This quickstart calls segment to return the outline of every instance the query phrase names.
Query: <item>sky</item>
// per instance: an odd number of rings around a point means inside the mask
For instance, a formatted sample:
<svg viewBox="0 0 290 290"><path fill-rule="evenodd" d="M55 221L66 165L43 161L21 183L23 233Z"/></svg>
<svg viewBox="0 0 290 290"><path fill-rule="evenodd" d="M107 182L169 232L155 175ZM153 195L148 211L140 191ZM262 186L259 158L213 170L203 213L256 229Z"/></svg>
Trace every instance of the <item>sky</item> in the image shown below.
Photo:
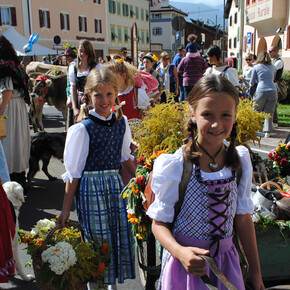
<svg viewBox="0 0 290 290"><path fill-rule="evenodd" d="M205 4L209 6L216 6L222 4L223 4L223 0L208 0L204 1L196 0L172 0L175 2L183 2L194 3L196 4L201 3Z"/></svg>

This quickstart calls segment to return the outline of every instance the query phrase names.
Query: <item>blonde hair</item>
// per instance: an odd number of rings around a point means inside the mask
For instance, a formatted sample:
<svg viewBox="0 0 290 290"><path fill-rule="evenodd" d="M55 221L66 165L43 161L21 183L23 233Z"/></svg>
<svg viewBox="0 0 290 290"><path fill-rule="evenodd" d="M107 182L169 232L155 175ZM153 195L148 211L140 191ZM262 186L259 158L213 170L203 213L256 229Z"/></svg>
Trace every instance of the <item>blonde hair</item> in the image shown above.
<svg viewBox="0 0 290 290"><path fill-rule="evenodd" d="M271 60L269 53L267 51L263 51L259 53L257 57L256 64L263 64L270 65L272 63Z"/></svg>
<svg viewBox="0 0 290 290"><path fill-rule="evenodd" d="M87 95L91 95L92 91L96 88L101 85L108 84L112 86L115 90L116 92L118 91L118 87L116 78L113 72L107 68L102 67L104 68L100 69L92 69L89 74L86 80L85 89L85 94ZM116 114L117 120L121 119L123 115L122 108L118 109ZM115 101L116 104L119 105L119 101L118 96Z"/></svg>
<svg viewBox="0 0 290 290"><path fill-rule="evenodd" d="M117 59L119 60L114 59L109 62L105 63L104 66L105 67L111 70L112 72L121 74L126 73L126 76L125 83L127 87L136 85L135 84L135 78L140 75L140 74L136 68L137 67L135 67L122 59Z"/></svg>
<svg viewBox="0 0 290 290"><path fill-rule="evenodd" d="M187 38L188 43L189 42L193 42L196 41L197 37L197 35L195 34L189 34Z"/></svg>
<svg viewBox="0 0 290 290"><path fill-rule="evenodd" d="M160 56L162 59L166 57L166 56L170 56L168 52L167 51L163 51L160 55Z"/></svg>
<svg viewBox="0 0 290 290"><path fill-rule="evenodd" d="M79 47L82 46L83 46L84 50L85 53L88 57L87 61L90 68L94 68L97 64L96 60L96 56L94 50L94 49L90 41L86 40L81 40L79 43ZM78 53L77 58L77 67L78 69L81 61Z"/></svg>

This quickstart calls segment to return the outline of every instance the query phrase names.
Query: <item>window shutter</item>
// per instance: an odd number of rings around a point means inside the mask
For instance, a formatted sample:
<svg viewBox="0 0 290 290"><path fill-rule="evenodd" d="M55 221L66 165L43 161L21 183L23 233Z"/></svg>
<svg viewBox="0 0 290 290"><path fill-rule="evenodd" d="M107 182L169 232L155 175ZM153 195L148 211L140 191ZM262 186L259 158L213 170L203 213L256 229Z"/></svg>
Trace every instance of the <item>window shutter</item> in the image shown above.
<svg viewBox="0 0 290 290"><path fill-rule="evenodd" d="M252 33L251 36L251 51L254 51L254 33Z"/></svg>
<svg viewBox="0 0 290 290"><path fill-rule="evenodd" d="M156 35L156 31L154 27L153 30L153 35Z"/></svg>
<svg viewBox="0 0 290 290"><path fill-rule="evenodd" d="M1 7L0 10L0 26L2 26L1 11Z"/></svg>
<svg viewBox="0 0 290 290"><path fill-rule="evenodd" d="M287 35L286 48L289 49L290 49L290 27L288 24L287 29Z"/></svg>
<svg viewBox="0 0 290 290"><path fill-rule="evenodd" d="M48 28L51 28L50 21L50 13L51 12L47 11L47 18L48 24Z"/></svg>
<svg viewBox="0 0 290 290"><path fill-rule="evenodd" d="M161 36L162 34L162 28L161 27L159 28L160 34Z"/></svg>
<svg viewBox="0 0 290 290"><path fill-rule="evenodd" d="M43 11L41 10L39 10L39 24L41 28L44 26L43 19Z"/></svg>
<svg viewBox="0 0 290 290"><path fill-rule="evenodd" d="M60 13L60 27L62 31L64 28L64 14L62 13Z"/></svg>
<svg viewBox="0 0 290 290"><path fill-rule="evenodd" d="M100 31L98 32L102 33L102 23L100 19L99 21L99 25Z"/></svg>
<svg viewBox="0 0 290 290"><path fill-rule="evenodd" d="M247 36L244 36L243 43L244 41L243 46L243 52L245 53L247 49Z"/></svg>
<svg viewBox="0 0 290 290"><path fill-rule="evenodd" d="M82 23L82 19L80 15L79 17L79 31L82 31L82 24L81 26Z"/></svg>
<svg viewBox="0 0 290 290"><path fill-rule="evenodd" d="M67 24L68 28L67 26L68 30L70 30L70 21L69 14L67 14Z"/></svg>
<svg viewBox="0 0 290 290"><path fill-rule="evenodd" d="M84 17L85 28L85 32L87 32L87 19L88 18Z"/></svg>
<svg viewBox="0 0 290 290"><path fill-rule="evenodd" d="M96 3L96 0L93 0L93 3Z"/></svg>
<svg viewBox="0 0 290 290"><path fill-rule="evenodd" d="M12 25L13 26L17 26L16 13L16 8L15 7L11 7L10 9L11 11Z"/></svg>
<svg viewBox="0 0 290 290"><path fill-rule="evenodd" d="M99 32L98 31L98 20L96 19L94 20L95 24L95 33Z"/></svg>

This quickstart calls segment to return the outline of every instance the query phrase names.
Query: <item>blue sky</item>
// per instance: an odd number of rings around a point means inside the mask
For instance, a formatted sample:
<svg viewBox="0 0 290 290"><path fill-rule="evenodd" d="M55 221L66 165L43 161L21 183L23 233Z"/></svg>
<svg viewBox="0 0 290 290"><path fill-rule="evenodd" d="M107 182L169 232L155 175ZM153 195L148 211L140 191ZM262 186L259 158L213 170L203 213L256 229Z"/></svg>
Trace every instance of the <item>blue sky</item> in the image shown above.
<svg viewBox="0 0 290 290"><path fill-rule="evenodd" d="M172 0L175 2L183 2L194 3L196 4L201 3L205 4L209 6L216 6L222 4L223 4L223 0L209 0L203 1L195 0L197 1L191 0Z"/></svg>

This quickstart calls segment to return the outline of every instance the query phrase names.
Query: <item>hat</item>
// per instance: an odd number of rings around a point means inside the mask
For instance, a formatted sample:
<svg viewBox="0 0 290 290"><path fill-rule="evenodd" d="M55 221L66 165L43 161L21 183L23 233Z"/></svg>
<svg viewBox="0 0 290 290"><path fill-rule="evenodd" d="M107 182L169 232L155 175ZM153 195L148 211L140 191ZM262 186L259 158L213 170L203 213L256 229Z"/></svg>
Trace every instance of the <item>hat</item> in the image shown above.
<svg viewBox="0 0 290 290"><path fill-rule="evenodd" d="M186 52L196 53L200 49L198 44L195 42L191 43L189 43L186 47Z"/></svg>
<svg viewBox="0 0 290 290"><path fill-rule="evenodd" d="M63 44L64 49L65 49L63 53L60 54L64 56L69 56L75 58L77 55L77 51L76 47L72 46L66 41L66 44Z"/></svg>
<svg viewBox="0 0 290 290"><path fill-rule="evenodd" d="M154 57L149 54L145 54L147 55L143 56L142 61L146 58L150 60L151 62L155 62L154 58L152 58Z"/></svg>

